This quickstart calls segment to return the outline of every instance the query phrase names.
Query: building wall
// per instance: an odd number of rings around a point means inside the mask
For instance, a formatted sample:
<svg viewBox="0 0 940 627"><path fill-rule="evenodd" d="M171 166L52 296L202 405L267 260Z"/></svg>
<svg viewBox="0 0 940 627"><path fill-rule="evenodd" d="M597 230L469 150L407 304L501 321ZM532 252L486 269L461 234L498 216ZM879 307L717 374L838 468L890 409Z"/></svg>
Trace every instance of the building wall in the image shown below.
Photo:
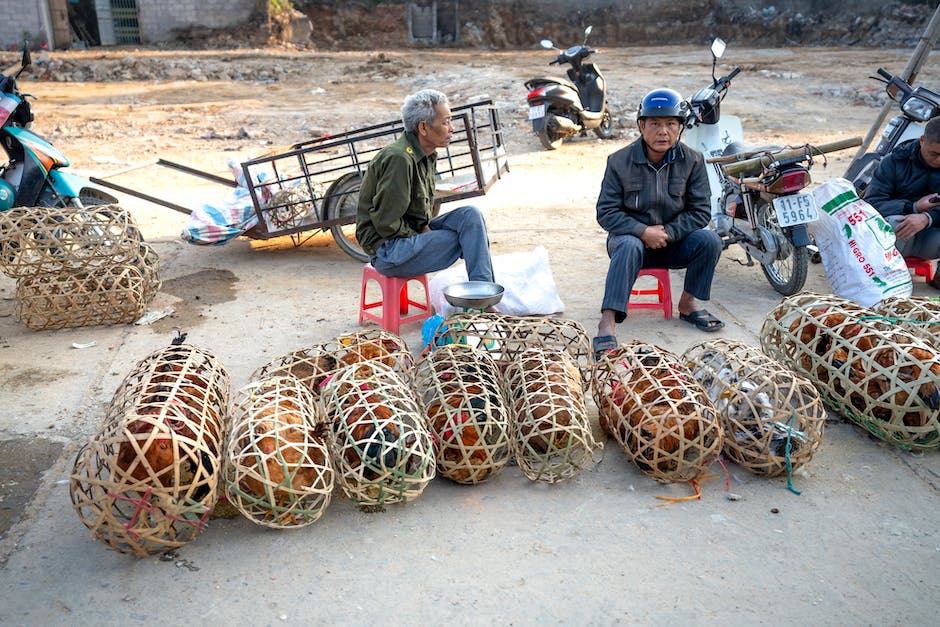
<svg viewBox="0 0 940 627"><path fill-rule="evenodd" d="M28 33L31 45L39 45L48 41L49 36L45 31L40 7L45 7L47 0L0 0L0 48L8 50L14 45L21 47L23 43L24 33Z"/></svg>
<svg viewBox="0 0 940 627"><path fill-rule="evenodd" d="M214 28L222 28L243 23L252 15L256 5L256 0L138 0L138 20L142 43L149 43L169 40L173 38L175 30L197 27Z"/></svg>

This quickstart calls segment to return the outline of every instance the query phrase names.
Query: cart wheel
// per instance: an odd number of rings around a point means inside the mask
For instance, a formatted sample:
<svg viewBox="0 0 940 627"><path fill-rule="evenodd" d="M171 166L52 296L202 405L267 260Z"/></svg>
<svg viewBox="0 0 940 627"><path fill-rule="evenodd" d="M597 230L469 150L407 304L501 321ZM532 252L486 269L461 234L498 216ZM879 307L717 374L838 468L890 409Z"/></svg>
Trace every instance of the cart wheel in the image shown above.
<svg viewBox="0 0 940 627"><path fill-rule="evenodd" d="M356 214L362 178L358 173L350 173L341 177L335 182L327 193L326 218L331 219L348 216L354 219ZM349 224L335 225L330 228L332 236L341 249L356 260L363 262L369 261L369 257L361 248L355 238L356 224L353 222Z"/></svg>

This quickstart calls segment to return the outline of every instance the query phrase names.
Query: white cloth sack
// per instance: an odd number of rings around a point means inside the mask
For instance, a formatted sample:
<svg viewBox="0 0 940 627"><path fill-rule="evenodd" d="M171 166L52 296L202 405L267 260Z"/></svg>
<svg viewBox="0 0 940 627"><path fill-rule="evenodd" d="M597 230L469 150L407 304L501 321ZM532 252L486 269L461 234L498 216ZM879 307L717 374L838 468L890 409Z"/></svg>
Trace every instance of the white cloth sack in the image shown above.
<svg viewBox="0 0 940 627"><path fill-rule="evenodd" d="M823 267L834 294L868 308L881 300L890 296L909 297L912 291L912 281L903 257L894 245L896 240L892 227L871 205L858 197L851 182L843 178L835 178L819 186L813 193L820 215L819 220L809 223L809 229L814 237L822 259Z"/></svg>
<svg viewBox="0 0 940 627"><path fill-rule="evenodd" d="M492 259L495 282L504 287L504 296L495 307L500 313L512 315L544 315L562 312L565 307L559 297L549 264L548 253L544 247L539 246L530 252L520 252L494 256ZM468 277L465 265L461 263L438 273L429 281L430 301L437 313L445 317L462 309L456 308L447 302L443 294L443 289L450 285L467 281Z"/></svg>

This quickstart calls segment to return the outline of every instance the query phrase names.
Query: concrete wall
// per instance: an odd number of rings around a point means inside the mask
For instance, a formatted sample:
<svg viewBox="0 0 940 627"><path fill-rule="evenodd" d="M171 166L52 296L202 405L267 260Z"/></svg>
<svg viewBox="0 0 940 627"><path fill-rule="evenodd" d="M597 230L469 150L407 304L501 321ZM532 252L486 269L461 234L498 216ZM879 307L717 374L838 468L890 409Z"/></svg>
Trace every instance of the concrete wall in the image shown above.
<svg viewBox="0 0 940 627"><path fill-rule="evenodd" d="M49 36L44 30L42 12L47 6L47 0L0 0L0 48L7 50L14 44L20 47L23 43L24 32L28 33L31 45L38 45L48 41Z"/></svg>
<svg viewBox="0 0 940 627"><path fill-rule="evenodd" d="M151 43L172 39L176 30L194 27L221 28L242 24L252 15L256 4L255 0L138 0L138 20L142 43Z"/></svg>

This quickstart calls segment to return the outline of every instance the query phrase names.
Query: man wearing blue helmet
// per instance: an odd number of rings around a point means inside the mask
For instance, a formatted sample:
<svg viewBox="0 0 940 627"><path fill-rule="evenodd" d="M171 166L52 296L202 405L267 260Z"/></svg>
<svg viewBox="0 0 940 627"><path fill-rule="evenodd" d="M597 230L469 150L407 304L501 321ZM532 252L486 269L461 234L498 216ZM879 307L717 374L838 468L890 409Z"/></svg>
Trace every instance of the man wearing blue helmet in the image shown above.
<svg viewBox="0 0 940 627"><path fill-rule="evenodd" d="M676 91L669 89L655 89L644 97L638 110L637 119L641 137L631 144L609 156L596 207L598 223L607 231L607 249L610 260L597 335L593 341L595 356L618 346L613 327L627 317L627 302L640 270L646 268L686 268L683 292L677 304L679 318L706 332L718 331L724 324L708 312L698 301L709 301L711 284L722 247L720 236L706 228L710 218L710 189L703 159L699 153L679 141L688 106Z"/></svg>

